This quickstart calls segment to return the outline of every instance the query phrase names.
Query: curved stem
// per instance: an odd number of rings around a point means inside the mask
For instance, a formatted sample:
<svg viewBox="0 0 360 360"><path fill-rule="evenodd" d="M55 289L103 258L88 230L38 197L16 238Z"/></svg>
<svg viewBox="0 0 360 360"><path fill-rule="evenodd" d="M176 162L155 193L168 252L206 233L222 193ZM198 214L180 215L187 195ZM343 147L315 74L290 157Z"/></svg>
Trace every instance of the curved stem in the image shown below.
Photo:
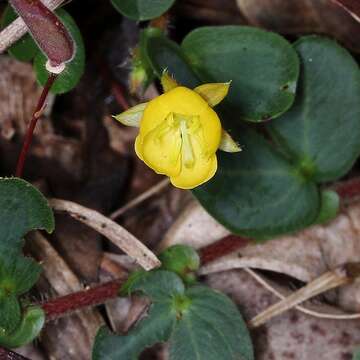
<svg viewBox="0 0 360 360"><path fill-rule="evenodd" d="M109 300L117 297L121 286L125 280L123 279L118 279L113 281L102 284L92 288L74 293L50 300L42 304L41 306L45 312L46 316L46 321L51 321L81 309L91 306L99 305Z"/></svg>
<svg viewBox="0 0 360 360"><path fill-rule="evenodd" d="M27 154L29 150L32 140L33 135L37 122L41 115L46 105L45 103L50 90L57 76L56 74L50 74L44 88L42 92L30 123L26 133L22 148L17 163L16 169L15 176L22 177L25 162Z"/></svg>

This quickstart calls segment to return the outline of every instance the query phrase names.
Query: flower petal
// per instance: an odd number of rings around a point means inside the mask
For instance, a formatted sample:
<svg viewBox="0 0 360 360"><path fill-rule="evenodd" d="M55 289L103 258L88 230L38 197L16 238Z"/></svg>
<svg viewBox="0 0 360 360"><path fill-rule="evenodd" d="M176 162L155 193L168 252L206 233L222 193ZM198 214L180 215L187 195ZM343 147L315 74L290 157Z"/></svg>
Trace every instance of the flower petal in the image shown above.
<svg viewBox="0 0 360 360"><path fill-rule="evenodd" d="M166 121L164 122L144 136L142 143L141 152L143 160L146 164L158 173L170 176L176 176L180 173L181 167L181 149L182 143L180 130L178 126L170 127Z"/></svg>
<svg viewBox="0 0 360 360"><path fill-rule="evenodd" d="M207 159L197 160L193 168L187 168L183 166L179 175L170 177L171 183L176 187L183 189L191 189L196 187L206 182L214 176L216 172L217 168L217 158L215 153L214 155Z"/></svg>
<svg viewBox="0 0 360 360"><path fill-rule="evenodd" d="M193 90L180 86L162 95L161 95L150 101L145 109L141 124L140 130L144 136L145 135L160 124L171 112L188 116L198 115L199 116L208 109L213 111L202 97L193 91ZM216 113L214 112L214 113L218 120Z"/></svg>
<svg viewBox="0 0 360 360"><path fill-rule="evenodd" d="M226 82L228 83L210 83L201 85L195 88L194 91L203 97L205 101L209 104L209 106L213 107L218 104L227 96L231 82Z"/></svg>

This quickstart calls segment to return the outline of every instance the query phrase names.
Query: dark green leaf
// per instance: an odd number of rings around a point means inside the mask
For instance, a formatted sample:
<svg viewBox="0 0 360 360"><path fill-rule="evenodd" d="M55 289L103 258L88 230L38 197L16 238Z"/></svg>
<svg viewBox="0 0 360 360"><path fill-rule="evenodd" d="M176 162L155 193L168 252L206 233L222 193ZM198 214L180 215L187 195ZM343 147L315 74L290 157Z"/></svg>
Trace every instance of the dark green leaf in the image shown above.
<svg viewBox="0 0 360 360"><path fill-rule="evenodd" d="M19 324L21 320L21 311L19 303L15 295L7 294L4 289L0 289L0 334L5 333L12 332Z"/></svg>
<svg viewBox="0 0 360 360"><path fill-rule="evenodd" d="M138 20L142 21L147 20L158 17L164 13L174 4L175 0L119 0L110 0L113 5L121 14L134 20Z"/></svg>
<svg viewBox="0 0 360 360"><path fill-rule="evenodd" d="M36 282L41 271L40 265L30 258L24 257L16 252L12 251L11 252L5 251L0 255L0 289L6 289L7 292L12 294L19 295L23 294L29 290Z"/></svg>
<svg viewBox="0 0 360 360"><path fill-rule="evenodd" d="M93 353L93 360L99 360L103 359L110 360L114 359L131 360L137 359L139 354L146 348L159 342L167 341L170 336L176 320L177 312L173 300L183 295L184 291L184 286L180 278L175 274L168 271L157 270L146 273L138 272L133 276L128 285L125 285L129 293L139 292L145 294L150 297L153 302L147 317L143 320L125 336L112 335L104 329L100 330L96 338Z"/></svg>
<svg viewBox="0 0 360 360"><path fill-rule="evenodd" d="M125 336L120 336L111 334L104 328L100 330L96 337L92 357L93 360L137 360L140 353L146 348L160 342L164 342L168 340L170 336L176 320L176 312L169 300L165 302L156 303L151 306L149 313L146 318L139 323Z"/></svg>
<svg viewBox="0 0 360 360"><path fill-rule="evenodd" d="M69 91L75 87L79 81L85 69L85 50L83 40L80 31L72 17L63 9L59 9L55 12L59 17L72 36L74 40L76 48L76 53L73 60L66 65L66 69L60 74L52 86L51 91L56 94L61 94ZM45 85L48 78L49 74L45 66L47 59L43 53L39 52L35 58L34 64L34 68L37 78L41 85Z"/></svg>
<svg viewBox="0 0 360 360"><path fill-rule="evenodd" d="M292 109L280 118L272 122L269 126L271 132L277 139L292 155L297 165L306 176L318 182L332 181L346 174L352 166L360 153L360 72L357 64L348 52L332 40L317 36L307 36L296 42L295 47L301 57L301 72L296 101Z"/></svg>
<svg viewBox="0 0 360 360"><path fill-rule="evenodd" d="M6 250L11 251L20 251L22 244L22 239L25 234L31 230L38 229L43 229L51 233L54 228L54 221L53 214L44 196L35 188L30 184L23 180L16 178L0 178L0 185L0 253Z"/></svg>
<svg viewBox="0 0 360 360"><path fill-rule="evenodd" d="M1 334L0 332L0 345L10 348L15 348L20 347L33 341L39 334L45 322L45 316L44 311L39 307L33 306L28 308L23 316L21 323L14 332L9 335Z"/></svg>
<svg viewBox="0 0 360 360"><path fill-rule="evenodd" d="M144 294L151 298L152 301L161 301L166 300L171 297L177 294L182 294L184 291L184 287L183 283L179 277L175 274L169 271L161 270L156 270L149 272L144 273L136 272L141 276L135 276L130 279L129 283L125 283L123 289L125 287L128 293L131 294L135 292L139 292Z"/></svg>
<svg viewBox="0 0 360 360"><path fill-rule="evenodd" d="M192 88L200 84L200 83L184 56L180 47L174 42L170 40L158 29L153 28L144 29L142 47L144 55L146 56L147 60L152 67L157 76L160 77L165 69L167 69L170 75L174 75L176 81L180 84Z"/></svg>
<svg viewBox="0 0 360 360"><path fill-rule="evenodd" d="M243 129L238 137L234 136L244 150L239 153L231 154L218 152L219 168L214 178L210 181L194 190L194 194L209 213L222 224L236 234L262 239L298 230L309 225L315 220L320 207L318 190L315 184L306 180L303 175L294 169L290 164L271 148L269 144L259 135L249 130Z"/></svg>
<svg viewBox="0 0 360 360"><path fill-rule="evenodd" d="M335 218L337 215L339 211L340 205L340 198L338 194L334 191L328 190L323 190L321 193L321 206L320 211L317 218L314 223L322 224L327 222Z"/></svg>
<svg viewBox="0 0 360 360"><path fill-rule="evenodd" d="M205 27L194 30L183 41L182 48L189 62L203 82L226 82L232 80L230 92L224 102L240 118L251 121L261 121L277 117L287 111L293 103L294 99L299 70L299 62L297 54L289 43L279 35L255 28L242 26L225 26L223 27Z"/></svg>
<svg viewBox="0 0 360 360"><path fill-rule="evenodd" d="M171 271L175 273L180 276L185 283L189 285L196 281L196 277L194 272L198 270L200 265L200 259L198 254L195 249L191 247L186 245L179 244L170 247L166 249L159 255L159 259L161 262L161 269Z"/></svg>
<svg viewBox="0 0 360 360"><path fill-rule="evenodd" d="M252 344L246 325L241 315L236 307L229 298L222 294L206 287L193 287L186 292L186 296L191 300L191 304L186 311L183 312L180 320L178 321L170 340L170 360L214 360L227 359L250 360L254 359Z"/></svg>
<svg viewBox="0 0 360 360"><path fill-rule="evenodd" d="M39 51L38 47L34 41L29 34L26 34L8 49L9 54L15 58L20 61L29 61L33 59ZM18 16L9 4L5 9L1 21L1 28L4 28L15 20Z"/></svg>

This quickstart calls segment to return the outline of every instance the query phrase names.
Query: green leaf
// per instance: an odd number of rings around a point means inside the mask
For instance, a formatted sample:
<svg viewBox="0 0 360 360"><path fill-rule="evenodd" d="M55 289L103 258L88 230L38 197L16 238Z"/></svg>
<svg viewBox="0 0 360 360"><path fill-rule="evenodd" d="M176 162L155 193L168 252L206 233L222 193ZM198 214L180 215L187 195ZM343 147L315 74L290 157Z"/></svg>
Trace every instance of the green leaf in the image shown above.
<svg viewBox="0 0 360 360"><path fill-rule="evenodd" d="M170 342L170 360L212 360L229 359L250 360L254 359L252 344L246 325L241 315L236 307L228 297L207 287L192 287L187 291L186 296L190 299L191 303L187 310L182 313L182 316L175 327Z"/></svg>
<svg viewBox="0 0 360 360"><path fill-rule="evenodd" d="M18 60L26 62L32 60L40 50L30 35L26 34L8 49L9 54ZM18 16L9 4L5 9L1 21L1 28L4 28L14 21Z"/></svg>
<svg viewBox="0 0 360 360"><path fill-rule="evenodd" d="M21 320L21 312L20 305L15 295L10 295L6 294L4 290L0 288L0 333L7 333L13 331L19 324Z"/></svg>
<svg viewBox="0 0 360 360"><path fill-rule="evenodd" d="M14 332L9 335L0 332L0 345L6 347L11 348L15 348L20 347L29 343L33 341L39 334L45 323L45 316L44 312L40 307L32 306L27 309L22 319L21 323Z"/></svg>
<svg viewBox="0 0 360 360"><path fill-rule="evenodd" d="M292 46L280 35L255 28L242 26L225 26L223 27L202 27L191 32L184 40L181 46L190 64L203 82L227 82L232 80L230 91L224 103L242 119L257 122L277 117L289 109L293 103L299 71L299 62L298 57Z"/></svg>
<svg viewBox="0 0 360 360"><path fill-rule="evenodd" d="M353 355L353 360L360 360L360 349L356 349Z"/></svg>
<svg viewBox="0 0 360 360"><path fill-rule="evenodd" d="M277 140L292 156L297 165L306 176L318 182L332 181L346 174L352 166L360 153L360 73L358 65L348 52L332 40L318 36L308 36L302 38L294 44L301 58L301 72L296 100L292 109L280 118L268 124L271 133Z"/></svg>
<svg viewBox="0 0 360 360"><path fill-rule="evenodd" d="M170 247L165 250L159 255L159 259L161 262L161 269L171 271L179 275L186 284L192 284L196 281L196 277L194 272L198 270L200 265L200 259L198 254L195 249L191 247L186 245L179 244Z"/></svg>
<svg viewBox="0 0 360 360"><path fill-rule="evenodd" d="M36 283L41 271L40 265L30 258L25 257L13 251L4 251L0 257L0 291L5 288L7 293L18 295L22 295L32 288L32 286Z"/></svg>
<svg viewBox="0 0 360 360"><path fill-rule="evenodd" d="M149 272L137 272L137 276L131 278L130 281L125 283L122 289L126 288L129 295L138 292L146 295L151 298L153 302L165 300L172 296L176 294L182 294L184 291L184 287L183 283L179 277L175 274L169 271L161 270L157 270Z"/></svg>
<svg viewBox="0 0 360 360"><path fill-rule="evenodd" d="M130 18L130 19L143 21L152 19L160 16L168 10L174 4L175 0L119 0L111 0L112 5L123 15Z"/></svg>
<svg viewBox="0 0 360 360"><path fill-rule="evenodd" d="M318 215L317 218L314 223L318 224L322 224L327 222L335 218L337 215L339 211L340 205L340 198L338 194L334 191L328 190L323 190L321 193L321 207Z"/></svg>
<svg viewBox="0 0 360 360"><path fill-rule="evenodd" d="M175 74L175 79L180 85L184 85L188 87L193 88L201 83L194 73L187 61L179 45L167 38L159 29L153 28L147 28L143 33L141 47L142 45L142 52L155 73L160 78L162 75L164 70L167 70L170 76Z"/></svg>
<svg viewBox="0 0 360 360"><path fill-rule="evenodd" d="M58 77L55 81L50 91L55 94L60 94L68 92L76 86L84 72L85 68L85 50L83 40L80 31L72 17L63 9L59 9L55 12L59 17L72 36L76 47L76 53L72 61L67 64L65 69ZM34 67L39 83L44 86L48 78L49 74L45 66L47 59L45 55L40 51L35 58L34 63Z"/></svg>
<svg viewBox="0 0 360 360"><path fill-rule="evenodd" d="M100 329L96 337L94 345L92 359L95 360L137 360L141 352L145 349L157 343L167 341L170 336L176 320L176 312L170 301L162 303L156 303L152 305L148 314L140 323L125 336L120 336L112 334L104 328Z"/></svg>
<svg viewBox="0 0 360 360"><path fill-rule="evenodd" d="M171 333L176 321L177 314L173 299L183 295L184 291L184 286L180 278L175 274L168 271L156 270L144 274L137 272L137 275L132 278L131 285L128 289L130 293L139 292L145 294L150 297L153 303L146 318L142 320L125 336L113 335L103 328L99 332L96 337L93 352L93 360L99 360L103 359L110 360L114 359L131 360L137 359L139 354L146 348L157 343L167 341Z"/></svg>
<svg viewBox="0 0 360 360"><path fill-rule="evenodd" d="M258 239L264 239L301 229L311 224L318 215L320 204L318 189L315 184L306 180L302 174L297 171L283 158L259 135L250 130L243 128L236 140L244 150L238 154L218 153L219 167L215 177L207 183L197 188L193 192L200 202L210 214L222 224L236 234Z"/></svg>
<svg viewBox="0 0 360 360"><path fill-rule="evenodd" d="M18 178L0 178L0 253L6 250L12 251L21 250L23 236L31 230L39 229L43 229L50 233L54 228L54 220L52 211L43 195L37 189L27 182Z"/></svg>

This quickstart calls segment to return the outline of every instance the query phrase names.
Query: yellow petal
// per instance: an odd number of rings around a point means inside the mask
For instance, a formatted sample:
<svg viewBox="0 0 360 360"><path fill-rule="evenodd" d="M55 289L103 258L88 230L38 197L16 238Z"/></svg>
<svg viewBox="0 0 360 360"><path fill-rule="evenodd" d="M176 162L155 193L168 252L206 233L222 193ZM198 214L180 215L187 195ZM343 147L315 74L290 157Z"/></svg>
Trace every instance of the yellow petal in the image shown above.
<svg viewBox="0 0 360 360"><path fill-rule="evenodd" d="M181 147L182 143L180 130L178 126L171 128L164 120L164 122L144 136L141 149L141 154L144 162L159 174L164 174L170 176L175 176L179 174L181 169Z"/></svg>
<svg viewBox="0 0 360 360"><path fill-rule="evenodd" d="M165 93L179 86L177 82L170 76L167 70L164 70L164 71L161 77L161 83L163 90L164 94Z"/></svg>
<svg viewBox="0 0 360 360"><path fill-rule="evenodd" d="M187 116L200 115L207 109L211 109L202 97L190 89L180 86L166 93L161 95L150 101L145 109L141 124L140 130L144 135L159 125L171 112ZM215 115L217 117L216 112Z"/></svg>
<svg viewBox="0 0 360 360"><path fill-rule="evenodd" d="M135 152L140 159L143 160L142 149L142 137L140 133L136 138L135 143Z"/></svg>
<svg viewBox="0 0 360 360"><path fill-rule="evenodd" d="M227 96L231 82L226 82L228 83L211 83L200 85L193 90L203 97L205 101L209 104L209 106L213 107L218 104Z"/></svg>
<svg viewBox="0 0 360 360"><path fill-rule="evenodd" d="M239 152L242 150L240 146L235 142L227 131L223 130L222 129L222 134L220 143L219 148L219 149L223 151L232 153Z"/></svg>
<svg viewBox="0 0 360 360"><path fill-rule="evenodd" d="M144 136L162 122L170 112L190 117L198 117L201 124L205 146L207 147L209 153L214 153L218 148L221 136L221 123L216 113L199 94L187 88L180 86L150 101L145 109L143 118L141 122L140 133ZM199 136L202 134L199 131Z"/></svg>
<svg viewBox="0 0 360 360"><path fill-rule="evenodd" d="M115 116L113 116L116 120L120 122L124 125L129 126L139 127L140 125L141 120L143 116L144 111L147 105L147 103L141 103Z"/></svg>
<svg viewBox="0 0 360 360"><path fill-rule="evenodd" d="M193 168L189 168L183 167L179 175L177 176L170 177L171 183L176 187L183 189L192 189L206 182L212 178L215 174L217 169L217 159L215 154L208 159L199 161L198 160Z"/></svg>

